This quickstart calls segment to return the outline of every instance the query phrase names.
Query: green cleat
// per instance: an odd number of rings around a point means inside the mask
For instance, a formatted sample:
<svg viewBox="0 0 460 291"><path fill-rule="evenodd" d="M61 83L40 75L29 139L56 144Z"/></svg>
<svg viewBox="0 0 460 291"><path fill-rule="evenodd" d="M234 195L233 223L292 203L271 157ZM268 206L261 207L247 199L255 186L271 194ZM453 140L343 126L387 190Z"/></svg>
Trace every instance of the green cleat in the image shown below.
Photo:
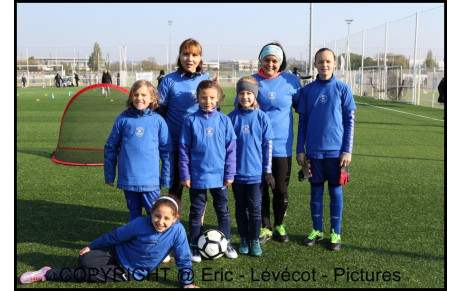
<svg viewBox="0 0 460 291"><path fill-rule="evenodd" d="M340 234L336 234L333 229L331 235L331 241L329 247L330 250L339 250L341 247L341 239Z"/></svg>
<svg viewBox="0 0 460 291"><path fill-rule="evenodd" d="M287 234L285 229L285 225L283 223L282 225L276 226L275 225L275 229L273 235L279 242L283 242L284 243L289 241L289 238Z"/></svg>
<svg viewBox="0 0 460 291"><path fill-rule="evenodd" d="M259 237L260 244L264 244L272 237L273 233L272 231L265 227L261 229Z"/></svg>
<svg viewBox="0 0 460 291"><path fill-rule="evenodd" d="M323 232L321 232L318 230L313 230L303 242L303 245L306 246L314 246L317 242L322 240L323 238Z"/></svg>

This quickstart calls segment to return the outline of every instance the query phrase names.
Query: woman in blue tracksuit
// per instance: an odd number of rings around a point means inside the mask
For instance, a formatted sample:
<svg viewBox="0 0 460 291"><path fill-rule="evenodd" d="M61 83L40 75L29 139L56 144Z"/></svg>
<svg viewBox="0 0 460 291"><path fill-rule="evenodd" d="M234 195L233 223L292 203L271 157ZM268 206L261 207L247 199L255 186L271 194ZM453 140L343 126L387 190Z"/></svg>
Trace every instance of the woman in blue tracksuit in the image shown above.
<svg viewBox="0 0 460 291"><path fill-rule="evenodd" d="M211 80L210 76L202 72L203 61L202 60L202 48L199 42L195 39L189 38L182 42L179 49L179 55L177 61L178 68L176 72L170 73L163 78L158 88L158 91L161 97L159 111L165 119L170 132L174 153L174 160L173 164L174 170L174 177L171 188L169 190L169 195L179 201L179 205L181 210L181 200L183 189L179 175L178 167L179 145L179 139L183 122L185 118L198 110L199 106L197 100L197 95L196 91L199 83L204 80Z"/></svg>
<svg viewBox="0 0 460 291"><path fill-rule="evenodd" d="M152 206L150 215L138 218L96 239L79 252L78 267L74 268L53 269L47 266L37 271L30 271L21 275L20 281L23 285L39 281L83 282L92 282L99 283L149 280L151 274L168 254L172 251L175 257L178 273L179 284L183 287L188 288L197 287L192 285L190 273L192 268L188 243L185 230L179 221L178 208L177 202L172 197L162 196Z"/></svg>
<svg viewBox="0 0 460 291"><path fill-rule="evenodd" d="M160 187L170 188L173 174L172 163L173 155L170 135L166 123L162 117L154 111L158 103L157 91L149 81L139 80L134 83L130 91L126 105L128 109L124 110L116 119L111 132L104 147L104 171L106 184L113 187L118 161L118 173L117 188L123 189L127 203L130 221L142 215L142 206L149 214L152 203L160 196ZM162 162L160 178L160 158Z"/></svg>
<svg viewBox="0 0 460 291"><path fill-rule="evenodd" d="M317 79L303 88L300 93L297 111L299 115L298 135L296 152L298 165L305 166L309 159L311 166L312 176L309 180L311 187L310 207L313 224L313 230L302 243L307 246L312 246L323 239L323 202L324 182L328 180L328 190L330 198L330 215L331 231L330 250L339 250L341 246L341 226L343 203L342 185L348 183L348 171L340 169L346 169L351 161L354 132L354 114L356 107L350 86L334 77L333 71L337 63L335 54L329 48L322 48L315 55L314 65L318 72Z"/></svg>
<svg viewBox="0 0 460 291"><path fill-rule="evenodd" d="M201 218L205 209L207 193L208 188L213 198L213 205L217 215L219 229L229 240L231 227L228 209L227 189L233 182L236 169L236 136L230 119L224 114L217 111L216 106L222 91L216 81L203 80L197 87L197 95L200 106L197 111L185 119L181 132L179 150L179 172L182 185L189 189L190 197L189 231L190 235L190 246L192 254L192 262L201 262L201 257L197 245L201 227ZM230 258L237 258L237 253L228 241L227 250L223 253Z"/></svg>
<svg viewBox="0 0 460 291"><path fill-rule="evenodd" d="M262 48L259 54L259 59L261 66L258 72L252 76L257 80L259 84L257 100L261 110L265 112L270 118L274 134L273 145L272 168L275 181L275 186L272 190L273 194L273 203L274 225L273 229L270 217L270 204L269 185L265 182L263 187L262 208L262 227L260 233L260 242L264 245L272 236L280 242L288 242L289 240L283 220L288 206L288 188L289 184L292 160L292 152L294 136L293 127L293 117L292 108L297 106L297 95L301 87L299 79L294 75L289 73L283 72L287 66L287 62L283 47L278 43L274 42L266 45Z"/></svg>
<svg viewBox="0 0 460 291"><path fill-rule="evenodd" d="M262 179L275 188L272 172L272 139L274 138L271 123L267 114L260 110L256 99L258 94L258 83L253 76L247 76L240 79L237 83L237 97L238 103L235 109L227 115L232 121L237 138L237 164L235 180L232 185L235 201L235 215L239 233L241 238L240 242L239 251L242 255L250 253L254 256L260 256L262 252L259 239L261 223Z"/></svg>

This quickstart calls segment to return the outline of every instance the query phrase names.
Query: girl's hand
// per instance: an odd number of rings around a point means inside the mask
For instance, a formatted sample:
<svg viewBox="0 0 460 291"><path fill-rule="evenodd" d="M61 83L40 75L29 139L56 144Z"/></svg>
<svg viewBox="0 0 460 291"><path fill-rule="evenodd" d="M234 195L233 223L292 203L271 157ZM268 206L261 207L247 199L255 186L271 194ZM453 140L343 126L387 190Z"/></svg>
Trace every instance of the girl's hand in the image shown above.
<svg viewBox="0 0 460 291"><path fill-rule="evenodd" d="M191 188L191 184L190 180L185 180L187 181L181 181L181 184L185 187L189 189Z"/></svg>
<svg viewBox="0 0 460 291"><path fill-rule="evenodd" d="M306 163L306 157L305 153L298 153L296 156L297 163L301 166L304 166Z"/></svg>
<svg viewBox="0 0 460 291"><path fill-rule="evenodd" d="M224 186L229 187L233 182L233 180L224 179Z"/></svg>
<svg viewBox="0 0 460 291"><path fill-rule="evenodd" d="M114 183L105 183L108 185L112 187L114 187Z"/></svg>
<svg viewBox="0 0 460 291"><path fill-rule="evenodd" d="M351 161L351 157L352 155L348 153L342 153L339 158L339 167L346 166L348 166Z"/></svg>
<svg viewBox="0 0 460 291"><path fill-rule="evenodd" d="M88 252L91 251L89 247L87 247L83 248L81 251L80 249L79 256L83 255Z"/></svg>
<svg viewBox="0 0 460 291"><path fill-rule="evenodd" d="M184 286L184 288L201 288L195 285L191 284L189 285Z"/></svg>

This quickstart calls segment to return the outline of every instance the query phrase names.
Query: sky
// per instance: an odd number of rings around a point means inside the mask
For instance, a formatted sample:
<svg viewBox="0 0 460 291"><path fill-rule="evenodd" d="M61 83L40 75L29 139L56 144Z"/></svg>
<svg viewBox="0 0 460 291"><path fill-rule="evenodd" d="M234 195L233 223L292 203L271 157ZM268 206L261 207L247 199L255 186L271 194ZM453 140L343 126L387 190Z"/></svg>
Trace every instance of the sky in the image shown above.
<svg viewBox="0 0 460 291"><path fill-rule="evenodd" d="M177 57L180 43L190 37L196 38L203 46L203 61L242 59L256 59L260 49L264 44L274 41L280 42L285 49L287 57L292 57L303 60L307 59L310 37L310 3L114 3L17 3L17 57L88 57L92 52L95 41L99 44L104 58L108 58L112 61L120 61L119 47L126 47L127 61L138 61L153 58L160 64ZM444 5L443 3L313 3L313 24L312 45L319 46L339 40L345 40L350 29L350 35L361 35L363 30L385 25L385 22L390 22L412 16L420 12ZM353 19L349 27L344 20ZM409 32L411 40L413 33Z"/></svg>

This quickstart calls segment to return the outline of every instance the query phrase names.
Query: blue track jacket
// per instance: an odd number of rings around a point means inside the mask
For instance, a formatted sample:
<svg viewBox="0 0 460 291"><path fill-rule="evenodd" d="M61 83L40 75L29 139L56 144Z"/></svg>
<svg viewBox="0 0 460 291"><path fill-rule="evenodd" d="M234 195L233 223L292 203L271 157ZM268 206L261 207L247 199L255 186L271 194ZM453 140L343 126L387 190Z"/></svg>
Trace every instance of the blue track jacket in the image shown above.
<svg viewBox="0 0 460 291"><path fill-rule="evenodd" d="M170 188L172 183L173 171L173 150L171 140L166 122L162 117L151 109L147 109L143 111L137 110L133 108L129 108L121 113L114 122L113 128L106 142L104 149L104 171L106 183L113 183L115 178L117 161L118 158L118 174L117 187L121 189L139 192L160 190L160 185L166 188ZM162 162L161 169L161 182L160 179L160 157Z"/></svg>

